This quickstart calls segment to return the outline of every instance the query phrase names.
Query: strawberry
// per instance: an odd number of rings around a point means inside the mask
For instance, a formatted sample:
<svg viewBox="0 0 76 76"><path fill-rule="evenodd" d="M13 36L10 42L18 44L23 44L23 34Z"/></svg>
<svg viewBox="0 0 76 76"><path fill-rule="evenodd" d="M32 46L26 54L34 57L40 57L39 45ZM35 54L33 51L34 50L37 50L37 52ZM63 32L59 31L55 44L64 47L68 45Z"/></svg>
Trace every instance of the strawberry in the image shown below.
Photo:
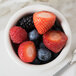
<svg viewBox="0 0 76 76"><path fill-rule="evenodd" d="M44 34L43 37L43 42L44 44L47 48L55 53L57 53L64 47L66 43L68 38L67 37L63 32L59 31L56 31L52 30L54 31L50 31Z"/></svg>
<svg viewBox="0 0 76 76"><path fill-rule="evenodd" d="M18 44L26 40L27 40L27 32L22 28L17 26L13 26L10 30L10 37L12 41L12 42Z"/></svg>
<svg viewBox="0 0 76 76"><path fill-rule="evenodd" d="M33 18L34 24L39 34L44 34L46 32L54 25L56 18L55 14L54 14L50 12L44 11L39 11L41 12L37 12L33 14Z"/></svg>
<svg viewBox="0 0 76 76"><path fill-rule="evenodd" d="M35 44L31 41L25 41L27 42L23 42L22 45L21 43L18 49L18 54L21 60L25 62L33 62L36 57L36 51Z"/></svg>

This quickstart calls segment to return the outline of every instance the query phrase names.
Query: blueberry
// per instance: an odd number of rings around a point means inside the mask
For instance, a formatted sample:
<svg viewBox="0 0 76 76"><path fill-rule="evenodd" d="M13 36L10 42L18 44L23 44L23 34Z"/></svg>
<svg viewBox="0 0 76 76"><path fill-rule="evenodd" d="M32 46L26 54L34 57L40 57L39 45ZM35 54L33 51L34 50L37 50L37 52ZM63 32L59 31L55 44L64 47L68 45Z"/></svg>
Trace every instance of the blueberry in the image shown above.
<svg viewBox="0 0 76 76"><path fill-rule="evenodd" d="M29 33L29 40L35 41L35 40L39 39L40 35L38 33L36 29L35 29L30 32Z"/></svg>
<svg viewBox="0 0 76 76"><path fill-rule="evenodd" d="M43 42L41 42L39 48L46 48Z"/></svg>
<svg viewBox="0 0 76 76"><path fill-rule="evenodd" d="M29 31L28 37L29 35L29 40L33 41L35 44L36 48L39 48L40 43L42 39L42 36L38 33L36 29L32 30L30 33Z"/></svg>
<svg viewBox="0 0 76 76"><path fill-rule="evenodd" d="M37 55L39 60L46 62L50 60L52 56L51 52L47 49L45 48L40 48L38 51L38 55Z"/></svg>
<svg viewBox="0 0 76 76"><path fill-rule="evenodd" d="M58 18L57 17L54 25L51 29L54 30L59 30L63 32L64 32L60 22Z"/></svg>
<svg viewBox="0 0 76 76"><path fill-rule="evenodd" d="M29 14L23 17L17 22L16 26L19 26L23 28L28 32L29 32L35 28L34 26L33 19L33 14Z"/></svg>

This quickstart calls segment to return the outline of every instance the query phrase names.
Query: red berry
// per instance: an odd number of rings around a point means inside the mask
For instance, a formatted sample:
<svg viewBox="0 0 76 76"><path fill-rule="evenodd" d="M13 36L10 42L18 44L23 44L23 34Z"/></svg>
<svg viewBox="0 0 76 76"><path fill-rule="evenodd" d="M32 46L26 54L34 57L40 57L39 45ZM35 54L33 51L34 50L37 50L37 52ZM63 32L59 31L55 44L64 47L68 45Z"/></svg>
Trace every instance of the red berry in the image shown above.
<svg viewBox="0 0 76 76"><path fill-rule="evenodd" d="M63 32L59 31L50 31L46 33L43 35L43 41L45 46L50 50L56 53L57 53L63 48L66 43L68 38L67 37Z"/></svg>
<svg viewBox="0 0 76 76"><path fill-rule="evenodd" d="M33 62L36 57L36 51L35 44L31 41L25 41L27 42L23 42L22 45L21 43L18 49L18 54L21 60L25 62Z"/></svg>
<svg viewBox="0 0 76 76"><path fill-rule="evenodd" d="M14 43L18 44L26 40L27 40L27 33L23 28L16 26L15 26L11 28L10 31L10 37L13 42Z"/></svg>
<svg viewBox="0 0 76 76"><path fill-rule="evenodd" d="M38 12L34 13L33 18L34 24L37 30L40 34L43 34L49 30L54 24L56 19L56 17L53 13L45 11L40 11L42 12Z"/></svg>

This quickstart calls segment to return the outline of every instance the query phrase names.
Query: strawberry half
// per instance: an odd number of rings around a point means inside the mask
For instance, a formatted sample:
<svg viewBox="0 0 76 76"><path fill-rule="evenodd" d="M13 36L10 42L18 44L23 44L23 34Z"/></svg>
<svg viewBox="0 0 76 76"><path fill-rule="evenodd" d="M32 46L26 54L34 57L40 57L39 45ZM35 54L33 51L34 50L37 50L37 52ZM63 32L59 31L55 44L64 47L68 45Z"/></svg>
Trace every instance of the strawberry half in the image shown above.
<svg viewBox="0 0 76 76"><path fill-rule="evenodd" d="M56 53L57 53L64 47L66 43L68 38L67 37L63 32L59 31L53 31L55 30L51 31L50 31L44 34L43 37L43 42L46 47L50 50Z"/></svg>
<svg viewBox="0 0 76 76"><path fill-rule="evenodd" d="M53 13L45 11L40 11L42 12L38 12L34 13L33 18L34 24L36 28L39 33L39 34L43 34L49 30L54 24L56 19L56 17Z"/></svg>
<svg viewBox="0 0 76 76"><path fill-rule="evenodd" d="M27 42L23 42L22 45L21 43L18 49L18 54L21 60L25 62L33 62L33 61L36 57L36 51L35 44L31 41L25 41Z"/></svg>

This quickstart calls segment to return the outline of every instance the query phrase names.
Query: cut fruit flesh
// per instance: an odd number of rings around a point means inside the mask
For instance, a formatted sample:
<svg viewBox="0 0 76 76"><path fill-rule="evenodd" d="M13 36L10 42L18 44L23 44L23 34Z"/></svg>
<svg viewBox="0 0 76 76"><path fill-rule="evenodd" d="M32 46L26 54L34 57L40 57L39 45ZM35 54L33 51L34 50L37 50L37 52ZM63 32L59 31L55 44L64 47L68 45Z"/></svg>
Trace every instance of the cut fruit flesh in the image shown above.
<svg viewBox="0 0 76 76"><path fill-rule="evenodd" d="M50 18L52 16L48 13L44 13L46 12L38 14L38 17L46 18Z"/></svg>
<svg viewBox="0 0 76 76"><path fill-rule="evenodd" d="M57 41L61 39L61 35L59 33L55 32L51 32L50 34L49 32L49 38L54 41Z"/></svg>

